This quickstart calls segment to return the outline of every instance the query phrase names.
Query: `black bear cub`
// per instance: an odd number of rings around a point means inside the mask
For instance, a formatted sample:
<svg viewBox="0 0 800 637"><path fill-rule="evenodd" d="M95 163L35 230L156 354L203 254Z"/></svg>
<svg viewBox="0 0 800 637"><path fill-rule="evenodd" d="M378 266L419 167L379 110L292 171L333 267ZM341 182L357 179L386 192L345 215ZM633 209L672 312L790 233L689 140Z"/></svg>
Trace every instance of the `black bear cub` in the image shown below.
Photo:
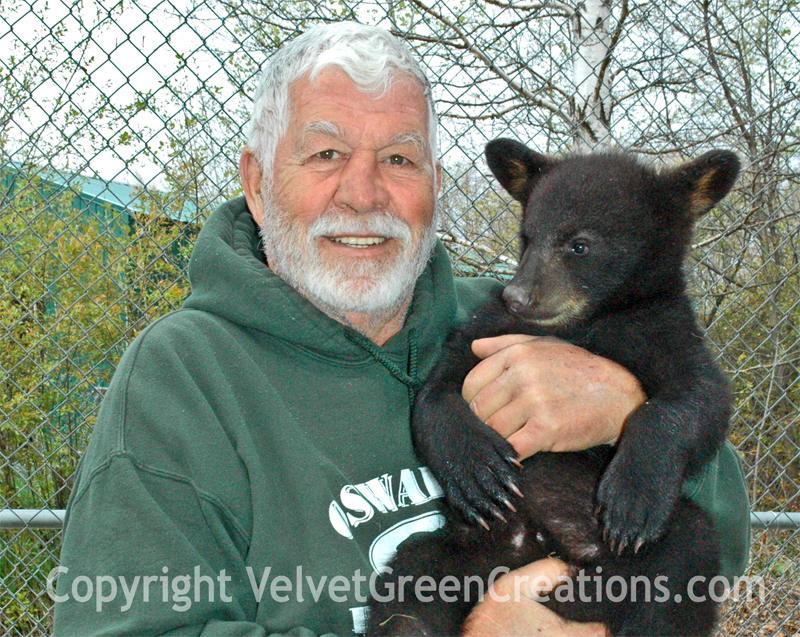
<svg viewBox="0 0 800 637"><path fill-rule="evenodd" d="M517 273L506 289L449 338L441 359L416 399L411 430L417 451L437 477L446 495L444 527L435 533L402 544L383 582L392 601L371 603L371 635L457 635L477 598L476 576L486 585L493 570L500 565L513 569L554 554L571 564L576 575L592 578L586 590L564 585L549 596L548 606L570 620L604 622L611 635L710 635L717 610L709 595L709 582L719 574L718 542L704 512L680 494L684 480L699 471L723 443L731 408L728 384L705 345L685 291L683 265L696 221L726 196L738 174L739 162L732 152L715 151L660 173L625 154L612 152L551 158L510 140L496 139L486 146L488 165L504 188L522 204L521 259ZM638 378L649 400L630 416L618 445L573 453L539 453L518 466L512 446L474 416L461 396L462 381L478 360L469 349L473 339L507 333L556 336L622 364ZM416 596L407 585L403 601L397 594L403 583L427 575L448 593ZM485 529L487 519L495 519L491 532Z"/></svg>

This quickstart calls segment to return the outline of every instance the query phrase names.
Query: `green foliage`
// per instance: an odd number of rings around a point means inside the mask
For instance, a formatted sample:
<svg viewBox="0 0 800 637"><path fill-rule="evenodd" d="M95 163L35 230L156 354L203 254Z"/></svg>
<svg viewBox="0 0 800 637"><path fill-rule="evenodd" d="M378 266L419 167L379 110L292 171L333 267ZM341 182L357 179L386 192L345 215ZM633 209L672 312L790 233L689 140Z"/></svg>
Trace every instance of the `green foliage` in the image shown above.
<svg viewBox="0 0 800 637"><path fill-rule="evenodd" d="M1 604L0 631L9 637L28 637L33 635L50 634L52 627L52 602L46 592L46 577L58 565L57 554L61 531L40 531L36 533L16 530L2 530L0 534L0 540L4 547L4 558L0 563L0 577L5 589Z"/></svg>
<svg viewBox="0 0 800 637"><path fill-rule="evenodd" d="M88 443L101 397L125 348L146 325L156 317L180 306L188 291L186 264L198 227L171 222L167 216L122 210L82 199L80 180L73 180L67 189L28 170L7 169L3 176L3 213L0 217L0 331L4 336L0 356L0 508L65 508L80 454ZM57 564L57 534L3 531L4 557L0 575L10 599L3 598L2 626L4 634L28 634L49 611L51 601L44 594L44 575ZM141 197L142 211L154 200Z"/></svg>
<svg viewBox="0 0 800 637"><path fill-rule="evenodd" d="M0 492L5 506L24 508L65 508L69 493L69 480L90 433L100 398L125 347L152 318L178 306L189 291L184 272L195 228L171 223L167 218L125 213L106 205L88 204L80 197L79 181L66 190L20 170L7 172L5 204L0 226L3 247L0 259L0 324L6 335L6 346L0 349L0 361L3 421L0 442L2 457Z"/></svg>

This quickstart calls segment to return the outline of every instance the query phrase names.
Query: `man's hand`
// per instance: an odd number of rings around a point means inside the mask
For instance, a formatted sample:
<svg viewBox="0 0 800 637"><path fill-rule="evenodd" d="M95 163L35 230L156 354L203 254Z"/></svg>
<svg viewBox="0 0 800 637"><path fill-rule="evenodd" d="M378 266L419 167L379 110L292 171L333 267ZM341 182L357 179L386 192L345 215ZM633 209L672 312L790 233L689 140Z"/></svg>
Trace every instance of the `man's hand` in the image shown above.
<svg viewBox="0 0 800 637"><path fill-rule="evenodd" d="M539 451L573 451L616 442L629 415L646 400L638 381L626 369L611 361L554 338L519 335L506 335L500 337L476 340L472 347L474 353L483 360L468 374L461 393L474 413L508 440L523 460Z"/></svg>
<svg viewBox="0 0 800 637"><path fill-rule="evenodd" d="M600 623L583 624L566 621L535 600L539 596L550 594L559 583L559 576L568 576L568 566L561 561L551 558L541 560L509 573L494 583L493 594L488 595L473 610L465 622L463 637L528 637L535 636L558 637L606 637L605 627Z"/></svg>

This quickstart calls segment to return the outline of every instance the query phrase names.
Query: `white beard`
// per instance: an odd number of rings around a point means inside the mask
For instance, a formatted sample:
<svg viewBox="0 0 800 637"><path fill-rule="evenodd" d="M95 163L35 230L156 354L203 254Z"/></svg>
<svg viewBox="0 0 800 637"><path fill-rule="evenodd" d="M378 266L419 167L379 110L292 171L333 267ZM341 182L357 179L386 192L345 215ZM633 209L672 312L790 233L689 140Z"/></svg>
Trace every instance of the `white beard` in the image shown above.
<svg viewBox="0 0 800 637"><path fill-rule="evenodd" d="M392 314L410 300L417 279L424 269L434 249L439 212L437 203L430 226L414 233L407 222L385 211L357 215L330 208L317 218L304 230L293 215L279 207L264 187L262 194L265 210L260 234L270 269L328 314L361 313L378 317ZM369 235L385 237L397 243L399 247L380 259L352 259L324 257L319 252L318 241L326 241L325 236Z"/></svg>

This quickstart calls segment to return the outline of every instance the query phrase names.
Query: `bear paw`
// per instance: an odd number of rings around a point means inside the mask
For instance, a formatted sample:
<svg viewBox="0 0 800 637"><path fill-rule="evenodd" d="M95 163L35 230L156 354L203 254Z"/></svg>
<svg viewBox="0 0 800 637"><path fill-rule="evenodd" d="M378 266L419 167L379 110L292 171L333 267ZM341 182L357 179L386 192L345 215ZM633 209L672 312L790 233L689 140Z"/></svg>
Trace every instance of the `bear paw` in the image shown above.
<svg viewBox="0 0 800 637"><path fill-rule="evenodd" d="M627 547L636 552L645 544L659 539L664 533L680 492L680 471L676 471L674 466L664 466L665 460L645 463L629 454L623 452L617 454L603 475L597 494L597 512L603 531L604 540L612 551L621 554Z"/></svg>
<svg viewBox="0 0 800 637"><path fill-rule="evenodd" d="M481 427L475 427L469 434L457 440L441 441L431 458L437 458L429 466L439 481L449 505L460 513L468 520L479 523L485 528L490 528L487 521L494 517L505 522L504 510L515 511L512 500L521 494L516 484L515 466L519 466L514 448L493 430L480 422Z"/></svg>

